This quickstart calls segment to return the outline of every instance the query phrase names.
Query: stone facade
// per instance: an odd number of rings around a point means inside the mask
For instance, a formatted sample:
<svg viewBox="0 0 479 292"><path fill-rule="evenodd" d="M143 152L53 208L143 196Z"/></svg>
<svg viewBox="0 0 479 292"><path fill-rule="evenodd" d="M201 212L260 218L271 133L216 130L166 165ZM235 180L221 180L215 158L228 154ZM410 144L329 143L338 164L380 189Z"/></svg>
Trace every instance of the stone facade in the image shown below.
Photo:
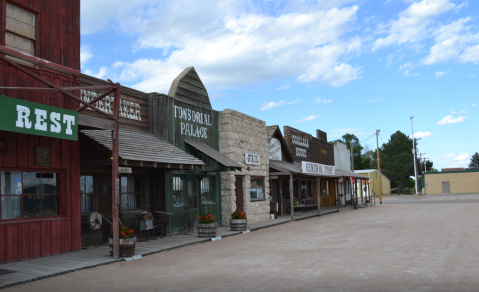
<svg viewBox="0 0 479 292"><path fill-rule="evenodd" d="M269 163L269 152L265 122L234 110L227 109L219 113L219 149L221 153L243 166L242 172L234 171L222 172L221 177L221 197L223 225L229 225L229 221L232 212L236 210L235 176L239 175L243 177L243 202L244 210L247 214L248 222L255 222L265 220L270 217ZM260 201L251 201L250 191L251 183L250 178L254 176L264 177L264 195L265 199ZM260 165L255 165L245 164L245 153L256 154L260 156ZM246 169L250 166L250 170Z"/></svg>

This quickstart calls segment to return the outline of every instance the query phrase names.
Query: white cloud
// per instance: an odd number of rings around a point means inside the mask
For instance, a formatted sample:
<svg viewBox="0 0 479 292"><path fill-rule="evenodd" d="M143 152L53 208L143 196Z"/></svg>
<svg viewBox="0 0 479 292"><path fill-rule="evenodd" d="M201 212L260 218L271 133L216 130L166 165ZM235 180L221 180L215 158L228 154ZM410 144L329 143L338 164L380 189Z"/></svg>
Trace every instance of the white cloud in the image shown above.
<svg viewBox="0 0 479 292"><path fill-rule="evenodd" d="M278 102L268 102L270 103L264 102L262 105L261 109L262 111L271 109L272 108L281 106L291 104L297 103L301 100L299 99L294 101L288 102L282 100Z"/></svg>
<svg viewBox="0 0 479 292"><path fill-rule="evenodd" d="M435 77L439 79L440 78L444 76L447 76L448 74L449 73L444 71L440 71L435 73Z"/></svg>
<svg viewBox="0 0 479 292"><path fill-rule="evenodd" d="M277 90L281 90L290 88L290 85L289 84L285 84L277 88Z"/></svg>
<svg viewBox="0 0 479 292"><path fill-rule="evenodd" d="M451 157L455 156L454 153L450 153L443 155L443 157Z"/></svg>
<svg viewBox="0 0 479 292"><path fill-rule="evenodd" d="M462 110L459 112L454 111L456 110L451 111L451 115L454 114L461 114L466 113L469 111L466 109Z"/></svg>
<svg viewBox="0 0 479 292"><path fill-rule="evenodd" d="M449 115L445 117L436 123L438 124L436 125L440 125L451 124L463 122L466 118L467 117L461 116L460 116L456 118L451 115Z"/></svg>
<svg viewBox="0 0 479 292"><path fill-rule="evenodd" d="M463 153L459 154L456 158L455 156L454 161L462 161L466 160L466 162L469 158L469 154L467 153Z"/></svg>
<svg viewBox="0 0 479 292"><path fill-rule="evenodd" d="M318 98L313 102L320 103L332 103L332 99L324 99Z"/></svg>
<svg viewBox="0 0 479 292"><path fill-rule="evenodd" d="M84 73L87 75L88 75L101 79L106 76L109 72L109 70L106 66L102 66L99 70L98 73L94 73L91 69L86 69Z"/></svg>
<svg viewBox="0 0 479 292"><path fill-rule="evenodd" d="M394 44L415 43L427 37L432 23L433 18L451 10L457 6L448 0L421 0L423 1L413 3L405 10L400 13L398 19L389 22L386 26L388 35L386 37L377 39L373 44L373 50L374 50Z"/></svg>
<svg viewBox="0 0 479 292"><path fill-rule="evenodd" d="M428 56L425 57L422 62L427 65L429 65L456 59L464 63L469 62L473 62L479 60L479 45L477 49L474 47L466 47L472 43L476 43L479 39L479 34L473 34L469 32L470 28L465 25L472 19L470 17L466 17L453 22L447 25L440 26L435 33L435 44L430 49Z"/></svg>
<svg viewBox="0 0 479 292"><path fill-rule="evenodd" d="M296 121L299 123L302 122L311 121L316 119L322 116L320 115L311 115L307 117L304 117L300 120Z"/></svg>
<svg viewBox="0 0 479 292"><path fill-rule="evenodd" d="M380 102L380 99L376 99L378 98L374 99L370 99L364 102L364 103L379 102Z"/></svg>
<svg viewBox="0 0 479 292"><path fill-rule="evenodd" d="M93 56L93 54L91 52L91 47L86 45L82 45L80 49L80 58L81 66L83 67Z"/></svg>
<svg viewBox="0 0 479 292"><path fill-rule="evenodd" d="M433 135L429 132L417 132L414 134L414 138L423 138L430 137Z"/></svg>
<svg viewBox="0 0 479 292"><path fill-rule="evenodd" d="M409 62L399 66L399 71L403 73L403 75L408 76L406 77L415 76L419 76L419 73L412 73L409 71L415 68L415 65L410 62Z"/></svg>
<svg viewBox="0 0 479 292"><path fill-rule="evenodd" d="M180 1L153 1L141 0L138 5L133 6L125 1L126 9L113 6L122 6L111 0L106 0L112 7L108 13L102 8L107 5L102 3L98 9L106 15L118 15L114 17L115 28L126 34L138 36L134 50L158 49L165 53L162 57L141 58L131 62L121 61L111 68L115 79L137 89L149 92L167 92L173 79L186 67L194 66L209 90L217 90L260 83L283 78L297 78L297 82L326 84L335 87L342 86L353 80L360 78L361 70L359 66L347 62L363 49L361 38L346 35L354 30L358 6L331 8L337 1L321 1L314 5L312 1L294 1L288 4L293 8L287 10L261 11L261 5L252 5L247 1L215 1L211 0L197 1L190 0ZM82 24L87 20L99 20L98 26L108 30L111 21L105 23L94 9L93 1L87 1L81 8L95 15L82 20ZM97 23L86 24L86 33L94 32ZM343 0L340 5L351 1Z"/></svg>
<svg viewBox="0 0 479 292"><path fill-rule="evenodd" d="M477 105L478 104L474 104L470 107L476 107Z"/></svg>

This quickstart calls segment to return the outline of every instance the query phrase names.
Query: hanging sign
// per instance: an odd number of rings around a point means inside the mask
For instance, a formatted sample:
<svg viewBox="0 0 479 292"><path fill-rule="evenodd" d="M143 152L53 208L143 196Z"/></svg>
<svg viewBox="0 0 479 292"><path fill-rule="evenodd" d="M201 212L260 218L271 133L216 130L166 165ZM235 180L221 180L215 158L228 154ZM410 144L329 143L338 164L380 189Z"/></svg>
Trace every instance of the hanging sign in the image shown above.
<svg viewBox="0 0 479 292"><path fill-rule="evenodd" d="M118 173L121 174L131 174L132 172L132 168L130 167L118 167Z"/></svg>
<svg viewBox="0 0 479 292"><path fill-rule="evenodd" d="M36 148L35 146L35 165L37 166L48 167L52 166L52 153L53 151L51 147L41 147L37 146Z"/></svg>
<svg viewBox="0 0 479 292"><path fill-rule="evenodd" d="M115 181L115 205L118 205L119 203L119 195L120 189L119 178L116 178Z"/></svg>
<svg viewBox="0 0 479 292"><path fill-rule="evenodd" d="M326 165L315 163L310 162L302 161L302 172L305 173L323 175L335 175L335 168L334 166Z"/></svg>
<svg viewBox="0 0 479 292"><path fill-rule="evenodd" d="M60 108L22 100L4 96L0 96L0 130L43 136L65 139L74 140L78 140L78 114L77 112Z"/></svg>
<svg viewBox="0 0 479 292"><path fill-rule="evenodd" d="M354 185L355 181L354 177L350 177L351 180Z"/></svg>
<svg viewBox="0 0 479 292"><path fill-rule="evenodd" d="M245 153L245 164L254 165L260 165L260 156L256 154Z"/></svg>

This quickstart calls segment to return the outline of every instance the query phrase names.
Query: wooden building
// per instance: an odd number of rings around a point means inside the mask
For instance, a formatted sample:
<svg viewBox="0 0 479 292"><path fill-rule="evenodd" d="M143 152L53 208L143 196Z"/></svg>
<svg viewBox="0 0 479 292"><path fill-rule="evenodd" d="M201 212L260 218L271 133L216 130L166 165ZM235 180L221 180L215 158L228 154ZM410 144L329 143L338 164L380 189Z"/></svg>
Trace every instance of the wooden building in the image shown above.
<svg viewBox="0 0 479 292"><path fill-rule="evenodd" d="M24 119L24 129L5 128L9 121L7 116L2 112L0 136L0 182L1 186L0 215L0 263L18 261L68 252L81 249L80 224L80 203L77 198L80 191L80 143L76 138L69 138L59 135L47 128L43 131L37 130L51 124L47 117L43 123L40 116L33 127L30 120ZM81 82L80 71L80 3L76 0L53 1L23 0L21 1L0 1L0 29L2 36L0 40L0 87L41 88L51 87L40 79L56 86L71 87L79 86ZM73 110L79 107L79 102L62 93L50 91L0 89L1 106L4 111L8 104L45 112L54 109L58 113L75 115L72 135L76 137L77 117ZM29 117L24 110L24 118L33 117L33 111ZM17 114L14 107L10 113ZM78 97L79 92L72 92Z"/></svg>
<svg viewBox="0 0 479 292"><path fill-rule="evenodd" d="M154 207L174 214L173 221L173 232L180 232L184 225L185 212L196 218L196 215L210 214L214 216L218 224L222 226L221 195L221 172L241 170L242 166L219 152L219 140L218 123L219 113L212 108L207 91L196 71L193 67L188 67L174 80L169 91L168 95L155 93L149 95L149 125L150 133L166 141L190 154L205 164L200 168L188 168L166 171L164 176L165 194L164 201Z"/></svg>

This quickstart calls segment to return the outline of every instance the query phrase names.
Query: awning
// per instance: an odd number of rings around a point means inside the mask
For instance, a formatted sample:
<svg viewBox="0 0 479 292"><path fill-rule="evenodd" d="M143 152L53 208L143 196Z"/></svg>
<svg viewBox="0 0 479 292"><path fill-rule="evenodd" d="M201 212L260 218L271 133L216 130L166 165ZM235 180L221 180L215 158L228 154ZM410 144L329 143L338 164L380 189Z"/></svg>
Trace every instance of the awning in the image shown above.
<svg viewBox="0 0 479 292"><path fill-rule="evenodd" d="M279 172L284 172L289 174L291 172L294 174L302 174L301 168L300 168L296 165L292 163L281 161L273 160L269 160L270 165L270 169L271 168Z"/></svg>
<svg viewBox="0 0 479 292"><path fill-rule="evenodd" d="M204 167L205 163L191 155L161 139L148 133L124 129L119 129L119 152L120 164L125 165L166 168L187 169L193 169L198 166ZM112 132L108 130L81 130L80 132L108 149L112 152ZM138 162L133 164L129 162Z"/></svg>
<svg viewBox="0 0 479 292"><path fill-rule="evenodd" d="M359 179L368 179L368 177L361 175L357 173L353 172L349 170L336 169L335 171L336 173L336 177L345 177L345 178L349 177L353 177Z"/></svg>
<svg viewBox="0 0 479 292"><path fill-rule="evenodd" d="M232 168L232 170L237 170L241 171L243 166L239 164L213 148L204 143L196 141L186 141L184 142L201 152L217 162L222 165L228 168Z"/></svg>

